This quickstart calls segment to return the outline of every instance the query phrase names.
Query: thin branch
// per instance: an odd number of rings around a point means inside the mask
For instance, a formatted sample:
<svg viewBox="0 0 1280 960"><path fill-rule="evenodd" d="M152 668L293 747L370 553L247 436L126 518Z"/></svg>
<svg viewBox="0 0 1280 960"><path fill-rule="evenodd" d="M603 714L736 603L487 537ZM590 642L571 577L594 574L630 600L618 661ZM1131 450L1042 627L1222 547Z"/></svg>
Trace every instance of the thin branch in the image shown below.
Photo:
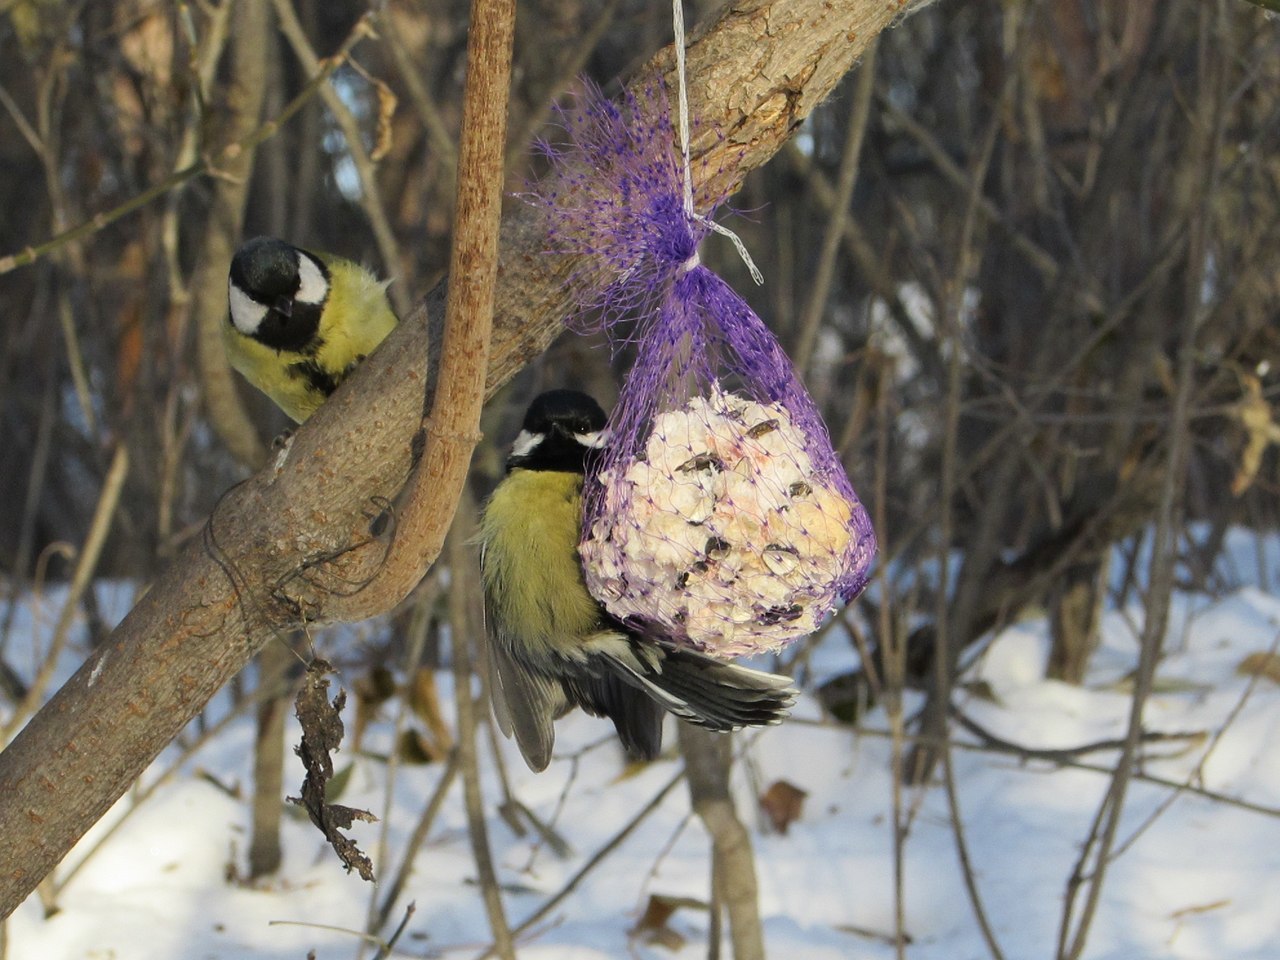
<svg viewBox="0 0 1280 960"><path fill-rule="evenodd" d="M218 437L241 465L254 469L264 462L268 453L244 405L224 345L224 329L227 323L226 278L228 265L240 239L257 147L248 147L223 160L225 176L214 181L212 202L201 243L201 255L188 290L197 345L196 364L205 412ZM233 64L226 94L228 119L233 140L251 133L260 121L267 83L270 10L265 4L255 3L240 12L234 25L232 48Z"/></svg>
<svg viewBox="0 0 1280 960"><path fill-rule="evenodd" d="M20 107L4 86L0 86L0 106L3 106L33 151L42 161L46 153L45 144L35 129L22 112Z"/></svg>
<svg viewBox="0 0 1280 960"><path fill-rule="evenodd" d="M60 660L59 655L67 640L72 622L84 593L88 589L113 519L128 470L128 456L126 447L122 442L117 447L106 476L85 541L79 552L69 587L50 642L50 650L23 701L0 732L0 742L8 741L14 731L42 700Z"/></svg>
<svg viewBox="0 0 1280 960"><path fill-rule="evenodd" d="M565 884L560 890L545 901L524 920L512 930L513 937L518 938L538 924L575 891L597 866L622 845L625 841L661 804L672 791L686 776L682 768L611 838L594 853ZM483 952L477 955L475 960L488 960L495 955L496 945L492 945Z"/></svg>
<svg viewBox="0 0 1280 960"><path fill-rule="evenodd" d="M403 669L407 685L397 710L391 741L394 746L387 761L383 808L379 820L381 825L376 856L377 864L391 863L390 838L397 776L400 770L401 744L412 709L408 685L420 669L439 591L439 577L434 575L431 579L436 589L419 592L414 601L407 636L408 640ZM371 886L365 933L376 934L386 922L425 836L402 851L401 864L390 892L383 891L382 885ZM456 751L449 754L449 767L456 769ZM377 905L380 893L384 898L382 909Z"/></svg>
<svg viewBox="0 0 1280 960"><path fill-rule="evenodd" d="M923 721L926 725L935 717L945 731L952 678L962 639L951 627L965 624L972 612L962 581L953 599L948 585L953 521L952 506L957 488L957 454L965 350L961 332L965 297L971 278L974 234L981 193L1001 125L1003 107L1011 93L1016 72L1009 72L965 181L969 186L964 214L956 244L956 262L951 276L943 325L949 344L941 484L939 535L939 584L935 606L936 639L933 682ZM971 908L993 960L1003 960L1004 955L990 923L971 862L955 779L951 753L944 743L939 754L955 847ZM932 763L932 752L915 750L914 765L918 768Z"/></svg>
<svg viewBox="0 0 1280 960"><path fill-rule="evenodd" d="M474 559L465 543L472 524L455 524L450 538L449 549L450 567L454 574L449 588L449 597L455 701L457 713L457 741L455 750L463 782L464 803L472 852L482 897L493 938L495 952L505 960L515 960L514 940L503 907L501 893L489 843L477 747L478 709L472 691L472 670L471 646L478 636L470 611L470 594L475 578L457 576L462 569L471 567Z"/></svg>
<svg viewBox="0 0 1280 960"><path fill-rule="evenodd" d="M984 754L1003 754L1016 758L1020 763L1043 762L1057 768L1061 767L1095 773L1110 777L1114 775L1114 768L1072 758L1093 745L1086 744L1064 750L1047 750L1026 747L1001 738L974 724L971 730L980 739L979 743L947 737L947 744L951 750ZM1209 789L1184 780L1176 780L1135 769L1133 779L1177 792L1186 792L1206 800L1275 819L1280 819L1280 807L1269 806ZM847 724L829 720L814 720L792 717L787 723L812 726L817 728L848 730ZM859 726L857 735L893 741L894 730ZM908 742L939 744L938 738L907 734ZM966 727L974 722L958 718L958 723Z"/></svg>
<svg viewBox="0 0 1280 960"><path fill-rule="evenodd" d="M383 900L377 912L375 921L367 932L373 933L385 925L412 872L415 859L427 837L459 772L458 752L456 746L450 753L432 794L424 808L404 849L400 866L391 882L383 889Z"/></svg>
<svg viewBox="0 0 1280 960"><path fill-rule="evenodd" d="M457 147L431 91L420 75L422 69L405 46L399 31L384 20L382 34L408 91L410 101L415 107L442 169L452 171L457 162Z"/></svg>
<svg viewBox="0 0 1280 960"><path fill-rule="evenodd" d="M1175 540L1186 492L1184 471L1190 439L1189 416L1195 380L1196 336L1210 310L1202 295L1210 241L1211 206L1215 198L1226 112L1220 108L1225 91L1228 55L1217 46L1227 39L1224 0L1219 0L1214 10L1202 9L1198 68L1211 77L1202 89L1191 148L1202 166L1198 216L1192 219L1184 311L1181 315L1172 424L1153 537L1150 571L1150 589L1125 743L1113 779L1068 881L1057 949L1059 960L1077 960L1083 953L1102 891L1142 733L1145 703L1150 696L1168 622L1176 563ZM1078 921L1074 917L1081 886L1086 887Z"/></svg>
<svg viewBox="0 0 1280 960"><path fill-rule="evenodd" d="M385 267L392 274L399 273L404 261L382 198L375 172L375 164L364 146L359 122L332 86L326 84L319 89L320 95L342 133L361 184L360 203L368 218ZM303 68L310 75L320 70L322 62L313 49L298 18L291 0L272 0L281 29ZM398 314L402 316L412 307L409 295L403 284L393 284L387 289Z"/></svg>
<svg viewBox="0 0 1280 960"><path fill-rule="evenodd" d="M335 54L319 62L317 71L300 93L287 105L276 118L261 125L248 138L226 145L213 158L201 158L112 209L101 213L40 243L17 252L0 257L0 275L30 264L67 244L93 234L198 176L220 173L220 165L270 138L308 102L345 60L355 45L370 34L368 14L357 22Z"/></svg>
<svg viewBox="0 0 1280 960"><path fill-rule="evenodd" d="M58 380L53 374L54 353L50 350L46 355L45 383L28 471L16 546L11 563L13 574L9 580L7 601L0 627L0 655L6 650L19 606L17 600L32 560L41 499L45 493L45 481L51 457L53 430L59 419Z"/></svg>
<svg viewBox="0 0 1280 960"><path fill-rule="evenodd" d="M881 95L877 100L887 115L921 146L940 174L968 196L981 185L969 182L968 175L952 159L930 131L895 104L888 95ZM1026 257L1028 261L1044 278L1047 285L1052 285L1059 277L1061 269L1057 260L1046 250L1012 225L995 203L979 193L977 212L1007 233L1012 246ZM1104 306L1094 291L1081 288L1075 291L1085 309L1096 312L1104 312Z"/></svg>
<svg viewBox="0 0 1280 960"><path fill-rule="evenodd" d="M558 60L559 69L556 76L548 86L552 96L569 86L582 71L614 19L619 0L606 0L593 22L572 50ZM551 104L550 100L538 109L527 109L523 114L523 123L508 137L507 166L512 167L522 158L526 156L532 139L547 118Z"/></svg>
<svg viewBox="0 0 1280 960"><path fill-rule="evenodd" d="M893 588L887 563L881 560L876 569L876 582L879 593L878 627L883 683L881 695L890 729L891 746L890 769L892 816L894 922L894 947L897 960L905 960L908 940L905 912L905 859L907 834L903 808L905 737L905 721L903 703L906 669L906 637L899 632L891 615ZM879 548L886 552L892 540L888 517L888 441L892 418L890 407L892 392L880 382L876 407L876 455L874 477L874 527Z"/></svg>
<svg viewBox="0 0 1280 960"><path fill-rule="evenodd" d="M809 295L799 323L800 334L793 355L794 366L801 377L808 370L834 278L836 259L850 214L850 208L859 170L859 161L870 114L870 107L874 90L877 43L873 41L868 47L856 75L856 85L850 101L845 143L838 171L836 189Z"/></svg>
<svg viewBox="0 0 1280 960"><path fill-rule="evenodd" d="M1222 722L1214 731L1186 782L1171 793L1116 848L1112 855L1112 860L1118 859L1185 793L1190 791L1196 782L1203 784L1205 767L1229 730L1233 726L1262 680L1262 673L1256 672L1251 674L1241 695ZM1280 633L1274 637L1266 655L1273 660L1280 651Z"/></svg>

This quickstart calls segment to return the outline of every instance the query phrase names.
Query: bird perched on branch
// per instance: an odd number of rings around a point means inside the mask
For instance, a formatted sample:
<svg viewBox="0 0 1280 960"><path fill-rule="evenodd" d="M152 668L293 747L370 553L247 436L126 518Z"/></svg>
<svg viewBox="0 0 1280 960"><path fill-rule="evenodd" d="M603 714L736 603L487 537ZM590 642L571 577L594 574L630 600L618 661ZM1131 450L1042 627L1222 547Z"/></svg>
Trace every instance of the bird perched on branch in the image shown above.
<svg viewBox="0 0 1280 960"><path fill-rule="evenodd" d="M718 732L775 723L783 718L797 695L789 679L724 662L659 639L638 635L611 618L585 587L578 550L582 512L582 492L587 454L605 444L605 413L590 396L567 389L540 394L532 403L507 461L507 474L485 505L479 533L494 714L501 730L515 739L529 767L536 772L548 766L554 741L553 721L575 706L612 720L626 749L637 758L652 759L660 752L664 712Z"/></svg>
<svg viewBox="0 0 1280 960"><path fill-rule="evenodd" d="M268 396L295 422L305 421L396 325L397 319L386 296L386 284L359 265L335 256L303 250L277 238L258 237L243 243L232 259L229 276L229 317L224 329L224 341L231 365Z"/></svg>

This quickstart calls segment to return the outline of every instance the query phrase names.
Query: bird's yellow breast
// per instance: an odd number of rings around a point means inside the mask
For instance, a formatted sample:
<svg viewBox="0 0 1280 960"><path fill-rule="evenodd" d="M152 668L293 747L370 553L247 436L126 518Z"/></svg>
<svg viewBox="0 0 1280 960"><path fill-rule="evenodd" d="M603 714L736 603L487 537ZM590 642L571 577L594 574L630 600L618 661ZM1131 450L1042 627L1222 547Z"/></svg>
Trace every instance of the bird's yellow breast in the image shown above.
<svg viewBox="0 0 1280 960"><path fill-rule="evenodd" d="M573 473L516 469L500 484L488 502L481 523L480 538L485 548L484 578L492 615L501 620L497 628L528 643L551 644L585 636L598 626L599 607L584 585L577 547L580 533L582 475Z"/></svg>

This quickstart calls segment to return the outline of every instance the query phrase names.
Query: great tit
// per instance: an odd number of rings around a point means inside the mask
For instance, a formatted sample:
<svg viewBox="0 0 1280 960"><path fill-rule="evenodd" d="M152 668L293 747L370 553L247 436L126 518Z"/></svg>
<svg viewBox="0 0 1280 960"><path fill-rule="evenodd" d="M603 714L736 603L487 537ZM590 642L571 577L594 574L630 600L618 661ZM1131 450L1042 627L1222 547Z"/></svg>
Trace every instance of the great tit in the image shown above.
<svg viewBox="0 0 1280 960"><path fill-rule="evenodd" d="M229 317L223 333L230 364L267 395L295 422L305 421L396 325L397 319L386 296L386 284L356 263L330 255L303 250L277 238L258 237L245 242L233 256L229 274Z"/></svg>
<svg viewBox="0 0 1280 960"><path fill-rule="evenodd" d="M717 732L780 722L797 695L789 679L720 661L658 637L641 635L612 619L585 587L578 547L582 518L582 490L589 454L606 444L605 413L590 396L568 389L541 394L532 402L506 463L507 473L484 506L479 533L493 708L500 730L515 738L528 766L537 773L548 766L554 741L553 721L578 705L591 715L611 718L626 749L638 759L653 759L660 752L664 711Z"/></svg>

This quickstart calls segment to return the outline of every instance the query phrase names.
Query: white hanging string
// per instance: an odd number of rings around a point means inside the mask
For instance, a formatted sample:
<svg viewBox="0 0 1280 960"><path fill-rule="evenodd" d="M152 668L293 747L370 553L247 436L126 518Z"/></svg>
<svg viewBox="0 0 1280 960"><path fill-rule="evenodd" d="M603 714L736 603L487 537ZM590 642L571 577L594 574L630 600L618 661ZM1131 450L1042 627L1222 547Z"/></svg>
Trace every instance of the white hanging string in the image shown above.
<svg viewBox="0 0 1280 960"><path fill-rule="evenodd" d="M673 27L677 66L678 102L678 129L683 165L683 208L689 218L730 239L756 285L763 285L764 279L740 237L730 229L696 212L694 206L690 152L689 113L686 77L685 29L683 10L683 0L673 0ZM684 267L687 271L698 265L700 261L696 250Z"/></svg>

